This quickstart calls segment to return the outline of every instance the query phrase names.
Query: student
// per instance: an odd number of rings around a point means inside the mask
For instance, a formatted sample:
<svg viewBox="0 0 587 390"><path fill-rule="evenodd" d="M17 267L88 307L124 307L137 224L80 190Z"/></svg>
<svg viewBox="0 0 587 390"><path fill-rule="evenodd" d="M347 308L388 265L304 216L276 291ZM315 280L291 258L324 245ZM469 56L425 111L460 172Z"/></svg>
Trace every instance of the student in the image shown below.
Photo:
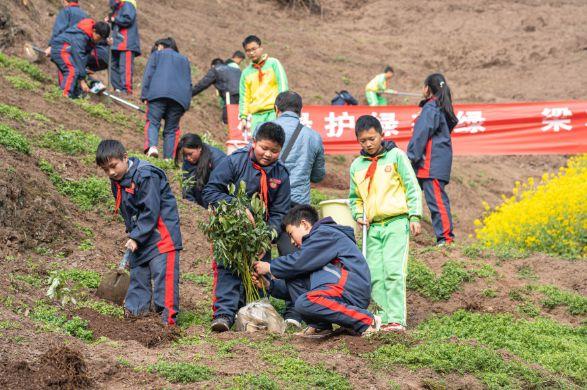
<svg viewBox="0 0 587 390"><path fill-rule="evenodd" d="M369 268L355 241L353 228L338 225L329 217L319 220L317 211L311 205L298 205L291 209L285 218L283 224L292 241L300 250L288 255L274 259L269 263L261 261L255 263L255 272L260 275L272 275L275 279L269 283L268 290L271 295L283 299L289 296L295 303L295 308L302 316L308 327L305 331L298 334L304 337L315 338L326 337L332 333L332 323L350 329L359 334L370 333L379 330L381 319L367 310L370 300L370 275Z"/></svg>
<svg viewBox="0 0 587 390"><path fill-rule="evenodd" d="M382 94L387 91L392 93L396 91L389 88L389 83L392 78L394 74L394 69L390 66L386 66L383 73L376 76L366 85L365 92L366 99L369 106L384 106L388 104L387 98Z"/></svg>
<svg viewBox="0 0 587 390"><path fill-rule="evenodd" d="M175 157L175 165L179 166L180 155L183 159L182 172L183 179L182 186L182 194L183 198L196 203L205 208L208 208L208 204L203 200L202 191L209 179L210 175L214 168L218 167L222 161L226 158L226 154L222 151L210 145L203 143L200 135L189 133L182 136L177 146Z"/></svg>
<svg viewBox="0 0 587 390"><path fill-rule="evenodd" d="M189 60L179 53L177 46L173 38L166 38L156 41L144 72L142 86L141 100L147 103L144 152L149 157L159 157L159 152L157 148L159 132L161 121L165 120L163 135L164 140L163 149L163 158L170 159L175 158L175 153L180 136L180 119L189 108L191 100L191 69Z"/></svg>
<svg viewBox="0 0 587 390"><path fill-rule="evenodd" d="M242 62L243 62L245 58L245 54L242 51L238 50L233 53L233 54L231 58L226 60L225 64L236 69L241 70L240 66Z"/></svg>
<svg viewBox="0 0 587 390"><path fill-rule="evenodd" d="M79 0L62 0L63 9L59 13L56 18L53 27L51 37L48 43L48 47L45 51L46 56L50 56L51 48L54 44L54 39L68 29L74 26L82 20L88 18L88 14L79 7Z"/></svg>
<svg viewBox="0 0 587 390"><path fill-rule="evenodd" d="M108 69L109 53L110 48L108 44L104 40L97 43L93 49L89 53L87 65L88 73L93 73L104 70Z"/></svg>
<svg viewBox="0 0 587 390"><path fill-rule="evenodd" d="M356 137L362 148L361 156L355 159L350 168L350 187L349 196L351 211L354 218L360 225L366 225L368 229L366 255L371 273L372 297L380 309L378 313L382 318L382 331L404 331L406 324L406 278L410 232L417 236L421 230L420 221L422 214L421 192L415 175L406 154L398 148L394 142L383 140L382 127L378 119L370 115L364 115L357 120L355 130Z"/></svg>
<svg viewBox="0 0 587 390"><path fill-rule="evenodd" d="M139 34L137 20L136 0L109 0L111 12L110 16L106 18L107 22L111 23L113 36L111 74L111 83L115 90L125 92L130 95L132 92L134 65L134 58L141 55Z"/></svg>
<svg viewBox="0 0 587 390"><path fill-rule="evenodd" d="M174 326L179 308L179 252L182 248L182 242L177 204L164 171L147 162L133 157L129 158L123 145L117 140L102 140L99 145L96 154L96 164L102 168L111 181L112 190L115 198L115 213L120 212L124 220L128 239L125 245L132 253L130 257L130 283L125 300L125 316L137 316L148 312L152 301L156 312L160 313L165 324Z"/></svg>
<svg viewBox="0 0 587 390"><path fill-rule="evenodd" d="M93 49L95 44L108 36L110 32L108 24L101 22L96 23L93 19L83 19L76 25L68 29L63 33L53 39L51 49L51 61L57 66L60 77L60 87L63 91L64 96L72 98L76 98L80 96L81 92L88 93L90 90L85 80L87 74L86 69L89 54Z"/></svg>
<svg viewBox="0 0 587 390"><path fill-rule="evenodd" d="M221 102L222 110L222 121L226 124L228 123L227 119L226 96L228 93L231 104L239 104L239 85L241 74L240 69L228 66L221 59L217 58L212 61L210 69L206 74L192 89L192 97L197 95L212 85L214 85L218 91Z"/></svg>
<svg viewBox="0 0 587 390"><path fill-rule="evenodd" d="M237 187L242 180L246 183L246 192L251 198L255 192L259 194L267 209L267 224L279 234L282 229L282 220L290 208L290 189L289 176L286 168L278 159L285 140L285 135L283 130L279 125L269 122L260 126L251 145L236 151L227 157L212 173L202 193L204 201L216 208L221 200L229 201L233 198L228 193L228 185L233 184ZM238 309L244 305L244 296L241 291L242 283L240 278L222 265L214 260L213 316L212 331L221 332L229 330L233 323ZM248 212L249 219L253 222L253 217Z"/></svg>
<svg viewBox="0 0 587 390"><path fill-rule="evenodd" d="M442 74L432 74L425 79L423 91L424 99L420 104L422 110L415 122L413 134L408 146L408 155L425 196L431 215L432 222L437 240L437 245L441 246L452 243L454 239L452 218L449 199L445 191L445 186L449 183L452 163L452 153L451 132L458 123L458 120L454 113L452 105L451 91Z"/></svg>
<svg viewBox="0 0 587 390"><path fill-rule="evenodd" d="M243 47L247 56L252 61L243 71L240 81L239 119L241 120L240 126L243 131L254 131L259 124L275 119L274 103L276 98L279 93L288 90L288 81L283 67L277 59L270 57L264 53L264 49L261 45L261 40L253 35L249 35L243 42ZM250 114L252 119L249 124L247 120Z"/></svg>

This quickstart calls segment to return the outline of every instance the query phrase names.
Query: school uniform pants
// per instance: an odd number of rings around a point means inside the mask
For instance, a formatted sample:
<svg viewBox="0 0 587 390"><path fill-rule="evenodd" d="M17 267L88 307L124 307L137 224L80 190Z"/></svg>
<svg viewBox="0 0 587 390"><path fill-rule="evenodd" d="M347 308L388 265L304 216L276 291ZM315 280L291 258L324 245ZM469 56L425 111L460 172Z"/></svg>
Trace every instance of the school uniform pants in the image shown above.
<svg viewBox="0 0 587 390"><path fill-rule="evenodd" d="M158 143L159 131L162 120L166 120L163 131L163 157L167 159L174 158L177 146L181 135L180 126L180 121L185 111L183 107L179 103L172 99L166 98L152 100L147 102L145 132L144 153L152 146L157 147Z"/></svg>
<svg viewBox="0 0 587 390"><path fill-rule="evenodd" d="M179 250L166 253L160 254L145 264L138 265L130 268L130 282L127 294L125 300L125 308L129 310L133 315L139 315L148 312L152 303L155 311L161 314L163 322L169 325L175 324L179 306Z"/></svg>
<svg viewBox="0 0 587 390"><path fill-rule="evenodd" d="M277 247L279 256L283 256L294 252L298 250L291 242L289 235L283 230L277 240ZM300 314L295 310L294 303L288 296L285 300L285 311L283 315L285 319L293 319L299 322L303 320ZM293 202L291 207L296 206Z"/></svg>
<svg viewBox="0 0 587 390"><path fill-rule="evenodd" d="M73 98L78 98L81 94L81 88L79 85L79 73L75 67L74 68L71 52L71 45L64 43L51 49L51 61L57 66L58 72L58 80L60 88L63 90L63 96Z"/></svg>
<svg viewBox="0 0 587 390"><path fill-rule="evenodd" d="M284 299L288 297L295 302L295 309L302 317L308 326L318 329L331 329L333 324L353 330L358 333L363 333L373 322L373 315L366 308L369 303L369 299L359 300L345 288L346 278L346 270L341 269L342 274L340 282L336 284L326 284L310 290L310 277L287 280L272 280L271 295L277 298Z"/></svg>
<svg viewBox="0 0 587 390"><path fill-rule="evenodd" d="M255 113L251 115L251 125L250 129L253 135L254 135L258 127L262 124L266 122L272 121L276 119L276 114L274 110L267 110L269 111L258 112L260 113Z"/></svg>
<svg viewBox="0 0 587 390"><path fill-rule="evenodd" d="M421 187L425 195L426 201L431 214L431 220L436 236L437 242L451 243L454 239L452 218L449 199L445 191L446 181L435 179L418 179Z"/></svg>
<svg viewBox="0 0 587 390"><path fill-rule="evenodd" d="M398 323L406 327L406 283L409 242L409 221L406 215L393 217L381 222L374 222L370 224L367 236L367 261L371 275L371 297L380 309L375 313L382 317L382 324Z"/></svg>
<svg viewBox="0 0 587 390"><path fill-rule="evenodd" d="M112 50L111 62L111 83L114 89L125 92L128 94L132 94L134 63L135 52L130 51L126 51Z"/></svg>
<svg viewBox="0 0 587 390"><path fill-rule="evenodd" d="M365 94L366 99L369 106L384 106L388 104L388 102L386 98L381 94L371 91L366 91Z"/></svg>

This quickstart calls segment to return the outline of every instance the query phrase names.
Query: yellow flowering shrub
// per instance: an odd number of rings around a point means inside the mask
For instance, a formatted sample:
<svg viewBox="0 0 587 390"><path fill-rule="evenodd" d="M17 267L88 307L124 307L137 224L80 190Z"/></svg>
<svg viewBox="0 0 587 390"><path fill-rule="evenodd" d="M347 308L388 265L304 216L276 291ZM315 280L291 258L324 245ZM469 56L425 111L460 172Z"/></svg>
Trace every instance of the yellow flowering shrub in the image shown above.
<svg viewBox="0 0 587 390"><path fill-rule="evenodd" d="M539 181L530 178L524 183L516 182L513 194L510 198L502 195L503 203L492 210L487 203L484 203L486 210L482 220L475 220L477 238L488 247L513 247L524 250L537 251L574 258L587 258L587 154L571 157L566 167L560 167L558 174L545 173Z"/></svg>

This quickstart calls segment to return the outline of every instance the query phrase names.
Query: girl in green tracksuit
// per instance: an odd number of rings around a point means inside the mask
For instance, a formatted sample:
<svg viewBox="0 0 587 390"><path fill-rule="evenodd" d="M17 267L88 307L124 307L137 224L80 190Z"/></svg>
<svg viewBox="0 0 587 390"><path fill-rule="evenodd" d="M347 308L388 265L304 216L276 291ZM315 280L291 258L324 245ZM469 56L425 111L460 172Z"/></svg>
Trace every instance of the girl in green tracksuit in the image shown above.
<svg viewBox="0 0 587 390"><path fill-rule="evenodd" d="M350 191L349 196L351 211L358 224L368 226L367 243L367 260L371 274L372 298L379 309L376 314L382 317L382 331L404 331L406 324L406 278L410 231L414 235L420 234L421 229L419 221L422 215L422 195L417 179L407 155L392 142L383 140L381 123L377 119L369 114L359 118L356 123L355 132L362 149L361 156L355 159L350 168Z"/></svg>

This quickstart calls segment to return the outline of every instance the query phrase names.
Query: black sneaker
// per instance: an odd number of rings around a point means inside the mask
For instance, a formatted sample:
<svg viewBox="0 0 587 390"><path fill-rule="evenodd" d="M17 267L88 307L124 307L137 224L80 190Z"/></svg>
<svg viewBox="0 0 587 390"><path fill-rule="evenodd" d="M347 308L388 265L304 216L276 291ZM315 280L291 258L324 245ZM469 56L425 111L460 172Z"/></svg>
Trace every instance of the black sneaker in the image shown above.
<svg viewBox="0 0 587 390"><path fill-rule="evenodd" d="M211 326L211 330L215 332L224 332L229 330L231 325L231 322L228 317L224 316L219 316L213 320Z"/></svg>

